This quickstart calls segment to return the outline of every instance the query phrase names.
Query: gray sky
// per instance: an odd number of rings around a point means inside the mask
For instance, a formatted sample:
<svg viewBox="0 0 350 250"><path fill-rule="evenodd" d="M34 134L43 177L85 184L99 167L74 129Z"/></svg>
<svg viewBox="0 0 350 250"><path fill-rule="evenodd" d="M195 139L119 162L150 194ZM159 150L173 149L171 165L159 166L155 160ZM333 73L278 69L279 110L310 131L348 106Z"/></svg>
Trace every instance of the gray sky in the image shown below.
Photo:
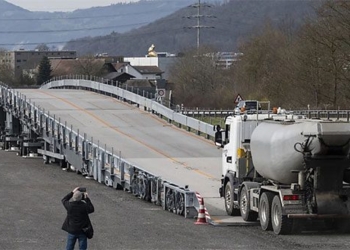
<svg viewBox="0 0 350 250"><path fill-rule="evenodd" d="M8 2L21 7L28 10L33 11L51 11L49 12L58 11L72 11L76 9L84 9L92 7L101 6L108 6L112 4L123 2L134 2L139 0L5 0Z"/></svg>

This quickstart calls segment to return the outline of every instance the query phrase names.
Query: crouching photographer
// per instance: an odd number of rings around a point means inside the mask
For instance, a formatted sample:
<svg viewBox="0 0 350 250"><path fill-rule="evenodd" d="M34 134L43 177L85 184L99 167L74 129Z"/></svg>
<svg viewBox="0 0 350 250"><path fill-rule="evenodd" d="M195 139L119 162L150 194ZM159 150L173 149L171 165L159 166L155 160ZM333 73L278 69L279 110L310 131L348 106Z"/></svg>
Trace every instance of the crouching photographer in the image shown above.
<svg viewBox="0 0 350 250"><path fill-rule="evenodd" d="M87 249L87 238L91 239L93 235L93 228L89 216L89 214L94 212L94 207L89 198L85 188L77 187L71 192L66 195L62 200L62 202L67 212L66 218L62 226L62 230L66 231L68 234L66 250L73 250L77 239L79 242L79 250Z"/></svg>

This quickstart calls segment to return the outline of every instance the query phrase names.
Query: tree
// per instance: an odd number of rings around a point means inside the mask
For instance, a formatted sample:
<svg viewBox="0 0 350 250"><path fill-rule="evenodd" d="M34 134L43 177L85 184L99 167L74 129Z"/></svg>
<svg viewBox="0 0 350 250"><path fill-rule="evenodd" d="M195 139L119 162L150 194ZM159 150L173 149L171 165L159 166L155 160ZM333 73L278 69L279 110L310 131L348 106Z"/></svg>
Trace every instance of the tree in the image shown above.
<svg viewBox="0 0 350 250"><path fill-rule="evenodd" d="M9 63L4 63L0 64L0 81L10 86L14 85L15 81L14 71Z"/></svg>
<svg viewBox="0 0 350 250"><path fill-rule="evenodd" d="M20 86L28 86L35 85L36 83L35 79L30 76L31 75L26 74L22 74L17 80L17 84L15 85Z"/></svg>
<svg viewBox="0 0 350 250"><path fill-rule="evenodd" d="M279 29L267 24L260 34L252 38L240 46L240 50L244 55L237 65L234 70L235 84L238 91L246 98L262 100L267 99L271 101L273 105L284 106L290 108L304 108L310 104L315 108L335 108L346 107L350 99L350 34L350 1L334 0L336 1L328 1L317 10L317 19L310 20L303 25L299 31L295 31L289 28Z"/></svg>
<svg viewBox="0 0 350 250"><path fill-rule="evenodd" d="M37 85L40 85L47 81L51 79L51 74L52 70L51 68L51 64L48 58L49 57L44 56L40 63L38 72L37 81Z"/></svg>
<svg viewBox="0 0 350 250"><path fill-rule="evenodd" d="M103 59L98 59L92 56L87 56L83 58L79 58L79 60L76 60L76 62L73 70L79 75L92 76L101 76L103 72L103 66L105 62L105 60Z"/></svg>
<svg viewBox="0 0 350 250"><path fill-rule="evenodd" d="M241 45L240 50L244 55L233 69L236 89L246 99L268 100L272 102L272 104L280 106L286 104L286 97L289 93L292 83L289 76L290 54L289 49L291 45L291 35L284 32L272 26L269 20L267 20L264 27L260 33Z"/></svg>
<svg viewBox="0 0 350 250"><path fill-rule="evenodd" d="M349 72L348 68L349 64L350 46L349 40L350 26L350 3L346 1L327 1L318 11L318 20L306 23L303 27L300 33L300 38L298 42L298 49L295 53L299 59L299 79L311 98L312 106L319 108L325 108L329 106L336 109L341 106L345 107L350 97L349 79Z"/></svg>
<svg viewBox="0 0 350 250"><path fill-rule="evenodd" d="M350 44L349 40L350 26L350 1L341 1L337 0L335 1L328 1L318 12L321 20L320 25L323 25L323 37L317 40L322 46L322 48L325 52L325 71L328 73L330 81L329 80L332 95L331 98L331 103L334 109L340 106L345 106L349 100L349 86Z"/></svg>
<svg viewBox="0 0 350 250"><path fill-rule="evenodd" d="M202 47L201 48L189 51L182 57L179 57L170 71L169 81L174 83L174 98L178 104L183 104L188 107L217 108L227 106L230 101L223 101L231 98L230 106L232 109L234 105L233 82L232 78L225 69L216 68L216 54L213 49Z"/></svg>
<svg viewBox="0 0 350 250"><path fill-rule="evenodd" d="M0 46L0 82L2 82L10 86L13 86L15 82L14 71L10 63L5 61L4 59L5 57L5 53L8 51L4 48L1 48Z"/></svg>

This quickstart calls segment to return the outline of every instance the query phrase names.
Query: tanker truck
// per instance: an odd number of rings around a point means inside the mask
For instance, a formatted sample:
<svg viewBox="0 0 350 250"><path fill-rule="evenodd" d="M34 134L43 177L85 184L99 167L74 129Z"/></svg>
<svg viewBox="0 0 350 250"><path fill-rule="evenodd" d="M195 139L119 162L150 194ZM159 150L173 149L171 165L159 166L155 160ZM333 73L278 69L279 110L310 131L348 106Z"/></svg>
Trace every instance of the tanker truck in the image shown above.
<svg viewBox="0 0 350 250"><path fill-rule="evenodd" d="M300 222L321 219L328 228L336 228L349 231L350 191L350 161L349 157L350 145L350 123L339 121L334 121L315 119L309 119L291 114L270 114L245 114L231 115L225 118L225 127L216 126L215 141L218 148L222 148L222 171L221 186L219 190L220 196L224 198L227 215L240 216L246 221L255 221L259 219L262 230L272 230L276 234L288 234L293 233L296 225L300 225Z"/></svg>

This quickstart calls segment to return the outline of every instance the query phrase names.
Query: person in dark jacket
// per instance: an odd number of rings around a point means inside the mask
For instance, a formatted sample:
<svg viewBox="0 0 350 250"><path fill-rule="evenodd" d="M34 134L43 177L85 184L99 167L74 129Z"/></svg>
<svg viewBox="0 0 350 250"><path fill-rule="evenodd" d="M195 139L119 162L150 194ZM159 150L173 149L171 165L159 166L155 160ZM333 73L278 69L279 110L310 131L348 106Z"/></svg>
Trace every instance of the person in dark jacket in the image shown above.
<svg viewBox="0 0 350 250"><path fill-rule="evenodd" d="M79 244L79 249L83 250L87 249L87 238L82 229L87 227L91 224L88 213L89 214L94 212L94 207L86 192L83 193L79 191L79 186L71 192L66 195L62 200L63 205L67 211L67 215L65 220L62 226L62 230L66 231L68 234L66 250L73 250L78 238Z"/></svg>

